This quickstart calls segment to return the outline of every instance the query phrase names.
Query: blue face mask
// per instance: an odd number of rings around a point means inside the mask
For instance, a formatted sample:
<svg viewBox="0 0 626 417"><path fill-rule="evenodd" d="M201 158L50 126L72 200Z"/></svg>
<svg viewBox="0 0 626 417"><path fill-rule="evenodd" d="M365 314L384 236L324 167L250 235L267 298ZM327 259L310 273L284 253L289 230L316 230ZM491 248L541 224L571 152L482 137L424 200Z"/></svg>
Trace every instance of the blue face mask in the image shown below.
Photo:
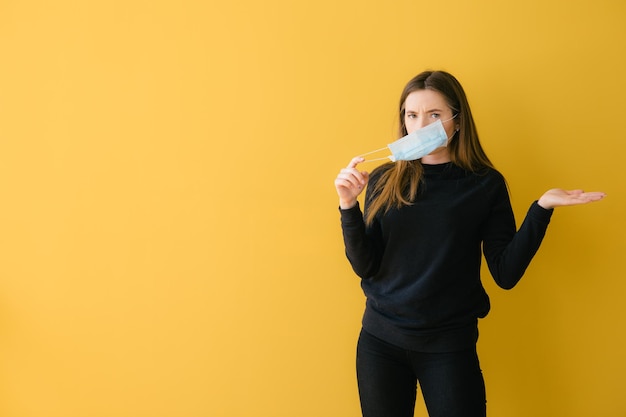
<svg viewBox="0 0 626 417"><path fill-rule="evenodd" d="M368 160L369 161L383 160L389 158L392 162L401 161L409 161L419 159L429 154L438 148L447 146L449 139L442 123L453 119L456 115L451 118L444 121L438 120L403 137L388 145L387 147L393 154L385 158L380 158ZM362 156L380 151L386 148L383 148L361 155Z"/></svg>

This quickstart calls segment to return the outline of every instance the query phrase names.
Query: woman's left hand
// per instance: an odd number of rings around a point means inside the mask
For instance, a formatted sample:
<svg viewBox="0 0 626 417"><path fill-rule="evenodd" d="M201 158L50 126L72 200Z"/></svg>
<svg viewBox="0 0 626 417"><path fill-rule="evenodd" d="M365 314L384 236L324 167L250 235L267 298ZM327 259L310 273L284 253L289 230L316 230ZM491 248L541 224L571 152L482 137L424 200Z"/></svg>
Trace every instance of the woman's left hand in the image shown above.
<svg viewBox="0 0 626 417"><path fill-rule="evenodd" d="M551 209L557 207L584 204L601 200L607 195L603 192L585 192L582 190L574 190L552 189L544 193L538 201L538 204L545 209Z"/></svg>

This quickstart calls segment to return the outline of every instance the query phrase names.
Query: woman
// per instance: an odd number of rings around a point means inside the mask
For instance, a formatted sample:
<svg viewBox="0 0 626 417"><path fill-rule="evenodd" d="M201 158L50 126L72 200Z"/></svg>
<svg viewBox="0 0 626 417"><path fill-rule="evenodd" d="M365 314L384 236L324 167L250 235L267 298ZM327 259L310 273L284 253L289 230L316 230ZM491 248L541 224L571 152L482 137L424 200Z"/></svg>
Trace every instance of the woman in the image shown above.
<svg viewBox="0 0 626 417"><path fill-rule="evenodd" d="M394 155L391 162L379 167L369 174L356 168L366 159L357 156L339 174L335 181L339 202L346 254L361 283L367 299L357 350L357 375L363 417L396 417L413 416L418 382L430 417L467 416L486 416L485 386L476 351L478 335L477 321L489 313L490 303L480 279L481 247L493 278L501 288L511 289L518 282L540 245L554 207L581 204L602 199L605 193L551 189L532 204L521 227L517 230L504 178L493 166L481 146L466 96L459 82L451 75L442 71L426 71L411 79L402 92L399 111L400 136L410 135L416 141L430 124L429 132L440 128L444 144L426 154ZM363 213L356 198L367 187Z"/></svg>

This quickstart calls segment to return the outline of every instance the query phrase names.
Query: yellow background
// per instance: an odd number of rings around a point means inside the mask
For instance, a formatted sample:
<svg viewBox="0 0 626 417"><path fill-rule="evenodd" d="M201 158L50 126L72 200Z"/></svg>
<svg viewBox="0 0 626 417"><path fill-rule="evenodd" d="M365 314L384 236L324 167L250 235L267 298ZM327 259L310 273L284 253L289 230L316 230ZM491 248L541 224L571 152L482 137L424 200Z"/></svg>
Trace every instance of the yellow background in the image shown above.
<svg viewBox="0 0 626 417"><path fill-rule="evenodd" d="M358 281L344 258L333 178L353 155L381 147L395 138L396 101L406 80L426 68L446 69L457 76L467 91L485 149L509 182L518 224L532 201L548 188L557 187L607 191L607 200L597 204L557 210L541 250L519 286L510 293L496 288L486 270L484 280L493 302L492 314L481 322L480 354L487 383L490 416L625 416L623 377L626 372L626 320L624 156L626 4L623 0L502 2L494 0L406 1L139 1L3 0L0 6L0 414L4 417L333 417L359 416L353 353L364 303ZM425 416L421 403L416 415Z"/></svg>

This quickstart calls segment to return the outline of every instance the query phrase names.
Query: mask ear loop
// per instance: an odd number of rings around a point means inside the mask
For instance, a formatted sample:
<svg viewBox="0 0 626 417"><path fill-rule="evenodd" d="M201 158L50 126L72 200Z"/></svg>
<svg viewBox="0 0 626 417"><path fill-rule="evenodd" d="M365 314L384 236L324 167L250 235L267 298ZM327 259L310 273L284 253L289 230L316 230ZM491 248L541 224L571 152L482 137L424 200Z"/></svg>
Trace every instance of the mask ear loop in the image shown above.
<svg viewBox="0 0 626 417"><path fill-rule="evenodd" d="M390 160L391 158L391 156L386 156L388 157L383 157L371 159L366 159L362 162L371 162L385 160ZM385 147L372 151L359 155L359 157L364 157L368 155L372 154L388 149L388 147Z"/></svg>
<svg viewBox="0 0 626 417"><path fill-rule="evenodd" d="M460 113L457 113L455 114L451 117L448 119L442 121L442 124L448 121L455 119L459 114Z"/></svg>
<svg viewBox="0 0 626 417"><path fill-rule="evenodd" d="M455 128L455 130L451 136L447 138L447 142L446 147L449 142L460 130L460 127L457 125ZM459 114L460 113L456 113L450 118L444 121L442 121L442 124L448 121L455 119ZM447 137L447 132L446 135Z"/></svg>

